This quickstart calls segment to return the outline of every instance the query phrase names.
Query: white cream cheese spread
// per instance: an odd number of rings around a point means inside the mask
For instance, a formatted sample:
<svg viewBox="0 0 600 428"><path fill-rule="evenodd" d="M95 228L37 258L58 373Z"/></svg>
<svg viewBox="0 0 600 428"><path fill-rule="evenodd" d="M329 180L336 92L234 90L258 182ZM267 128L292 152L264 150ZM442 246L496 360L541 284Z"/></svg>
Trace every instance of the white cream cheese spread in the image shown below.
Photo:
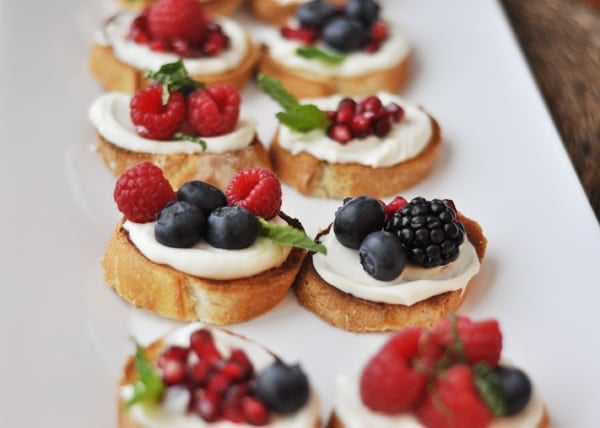
<svg viewBox="0 0 600 428"><path fill-rule="evenodd" d="M247 248L236 250L228 250L212 247L206 241L202 240L190 248L172 248L161 244L155 239L154 230L155 222L143 223L137 223L125 221L122 227L128 232L130 240L145 257L156 263L168 265L179 271L192 275L210 279L223 280L248 277L281 265L287 258L293 247L279 244L267 238L258 236L255 242ZM277 224L288 224L281 219L270 221Z"/></svg>
<svg viewBox="0 0 600 428"><path fill-rule="evenodd" d="M407 160L416 156L426 147L431 138L433 131L431 119L424 111L416 107L409 105L399 97L385 92L377 93L384 106L390 103L396 103L404 109L404 119L393 126L390 132L383 138L372 135L363 139L353 139L346 144L342 144L328 137L323 130L316 130L306 133L294 131L284 125L280 126L278 133L278 141L281 147L295 155L301 152L306 152L322 160L332 163L358 163L376 168L394 165ZM331 97L302 100L304 104L311 103L323 110L336 110L340 101L344 97L337 95Z"/></svg>
<svg viewBox="0 0 600 428"><path fill-rule="evenodd" d="M357 249L351 249L341 245L332 231L322 237L321 241L327 248L327 254L314 254L312 260L315 271L328 283L344 292L366 300L394 304L411 305L428 298L445 292L465 289L470 279L479 271L480 265L476 251L472 244L466 238L460 249L459 258L453 262L446 265L427 269L407 264L403 272L395 280L387 282L377 280L369 275L362 267Z"/></svg>
<svg viewBox="0 0 600 428"><path fill-rule="evenodd" d="M139 44L127 39L130 27L137 14L129 12L122 12L111 19L104 29L96 38L97 43L106 46L112 46L116 58L138 69L145 69L158 70L162 65L174 62L181 59L177 54L152 51L147 45ZM241 26L231 19L225 18L220 18L215 21L221 25L224 32L229 38L229 47L214 57L188 58L183 58L183 62L187 70L191 75L204 74L214 74L232 70L242 63L248 52L248 40L245 32Z"/></svg>
<svg viewBox="0 0 600 428"><path fill-rule="evenodd" d="M218 329L211 328L199 323L193 323L175 330L166 336L163 341L166 346L174 345L189 346L190 337L192 333L201 328L208 328L212 333L216 346L223 355L228 355L233 348L243 349L257 372L273 363L275 359L273 355L264 348L256 343L231 333ZM144 428L200 428L204 427L217 428L253 428L253 425L223 421L208 423L195 415L169 411L159 404L136 404L129 409L131 417ZM290 415L278 415L274 414L268 426L274 428L308 428L314 426L319 417L319 404L315 393L311 392L309 400L303 408ZM133 390L131 385L127 385L121 388L121 396L125 399L131 396Z"/></svg>
<svg viewBox="0 0 600 428"><path fill-rule="evenodd" d="M89 111L89 118L98 132L104 139L117 146L130 151L156 154L195 153L221 153L245 148L253 142L256 131L256 122L250 119L240 118L234 130L224 135L212 137L202 137L206 144L206 150L203 150L200 144L182 140L164 141L153 140L141 137L136 133L134 125L130 117L130 95L114 92L102 95L94 101Z"/></svg>

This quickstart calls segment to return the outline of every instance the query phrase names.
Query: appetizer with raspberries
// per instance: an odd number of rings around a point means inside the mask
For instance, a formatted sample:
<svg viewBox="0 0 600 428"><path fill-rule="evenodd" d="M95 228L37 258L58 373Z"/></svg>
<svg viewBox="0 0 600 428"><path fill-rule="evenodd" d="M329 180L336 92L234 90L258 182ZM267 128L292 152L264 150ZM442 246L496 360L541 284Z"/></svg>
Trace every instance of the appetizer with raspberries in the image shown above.
<svg viewBox="0 0 600 428"><path fill-rule="evenodd" d="M124 172L115 185L114 200L124 216L115 229L108 245L103 261L106 283L134 306L157 312L166 317L181 320L198 320L214 324L229 324L245 321L267 312L283 298L292 284L307 251L326 252L325 247L306 236L299 221L281 212L282 196L280 182L271 170L258 168L241 171L232 179L225 192L205 182L196 180L188 182L175 191L157 166L145 161Z"/></svg>
<svg viewBox="0 0 600 428"><path fill-rule="evenodd" d="M377 427L468 428L493 428L498 427L549 428L550 423L544 404L526 373L501 359L502 335L497 320L473 321L466 317L451 314L430 329L410 328L393 335L367 363L361 372L349 371L338 376L335 406L327 428Z"/></svg>
<svg viewBox="0 0 600 428"><path fill-rule="evenodd" d="M102 94L92 105L88 114L98 134L97 150L101 155L106 165L118 176L137 163L148 161L160 166L173 186L178 187L188 181L195 179L206 181L224 190L234 175L241 170L256 167L271 168L267 152L257 136L255 120L240 116L241 97L237 89L229 83L207 84L191 79L183 63L178 61L163 66L157 71L146 71L146 77L155 83L137 91L133 97L123 93L113 92Z"/></svg>
<svg viewBox="0 0 600 428"><path fill-rule="evenodd" d="M298 97L320 97L338 93L346 95L368 95L381 91L396 92L403 87L408 76L411 48L404 31L396 24L383 19L380 5L374 0L348 0L342 6L327 0L313 0L303 4L296 10L294 18L279 28L270 29L264 40L267 47L259 65L260 72L277 77L289 91Z"/></svg>
<svg viewBox="0 0 600 428"><path fill-rule="evenodd" d="M118 413L120 428L179 427L183 426L206 427L213 425L223 427L246 427L259 426L285 428L316 428L321 427L318 398L312 389L307 376L299 364L288 364L260 345L244 337L228 331L198 323L193 323L174 330L144 348L136 343L136 352L126 363L121 381Z"/></svg>
<svg viewBox="0 0 600 428"><path fill-rule="evenodd" d="M388 203L372 197L366 195L345 199L343 205L337 209L333 222L315 238L327 248L327 254L313 254L308 256L295 282L294 290L299 303L329 323L350 331L362 332L396 330L408 326L430 326L461 305L471 280L479 271L486 249L487 241L479 224L458 211L451 200L416 197L410 201L398 196Z"/></svg>
<svg viewBox="0 0 600 428"><path fill-rule="evenodd" d="M377 197L384 197L397 194L417 184L428 175L433 165L442 142L440 128L436 120L423 110L388 92L380 92L374 95L353 98L337 95L321 98L298 100L274 77L262 74L257 78L261 90L279 103L283 110L276 115L280 124L269 148L269 152L274 169L281 179L305 195L327 198L341 198L367 194Z"/></svg>
<svg viewBox="0 0 600 428"><path fill-rule="evenodd" d="M144 69L157 69L161 66L182 59L192 78L209 84L228 83L239 89L244 87L252 72L259 58L259 50L242 26L230 18L211 15L198 0L159 0L138 13L130 12L122 12L110 18L98 33L90 57L90 69L101 85L107 90L131 93L145 86Z"/></svg>

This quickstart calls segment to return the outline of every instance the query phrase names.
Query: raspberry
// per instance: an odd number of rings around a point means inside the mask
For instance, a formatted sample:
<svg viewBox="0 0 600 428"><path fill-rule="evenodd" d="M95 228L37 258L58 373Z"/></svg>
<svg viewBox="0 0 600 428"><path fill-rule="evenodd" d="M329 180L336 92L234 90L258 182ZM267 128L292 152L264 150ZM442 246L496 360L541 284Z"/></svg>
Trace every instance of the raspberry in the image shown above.
<svg viewBox="0 0 600 428"><path fill-rule="evenodd" d="M480 398L473 384L473 373L467 365L456 365L451 367L437 378L432 388L430 388L416 410L417 417L427 428L485 428L493 419L492 414Z"/></svg>
<svg viewBox="0 0 600 428"><path fill-rule="evenodd" d="M372 410L388 414L394 414L410 410L415 406L422 395L428 378L410 365L411 358L416 357L419 347L420 329L409 329L395 335L369 362L362 373L360 383L360 393L363 403Z"/></svg>
<svg viewBox="0 0 600 428"><path fill-rule="evenodd" d="M188 96L188 121L199 136L212 136L221 135L230 132L235 128L239 115L239 110L241 98L235 87L229 84L214 84L202 90L197 90Z"/></svg>
<svg viewBox="0 0 600 428"><path fill-rule="evenodd" d="M252 168L238 173L233 177L226 190L226 196L228 204L241 206L257 216L260 216L268 220L274 217L279 213L282 201L281 183L275 174L271 170L264 168Z"/></svg>
<svg viewBox="0 0 600 428"><path fill-rule="evenodd" d="M174 191L166 178L164 178L162 170L158 167L149 162L144 162L133 167L125 171L117 181L114 192L114 199L117 204L118 208L125 216L128 220L138 223L144 223L154 221L155 218L168 202L176 200L176 196Z"/></svg>
<svg viewBox="0 0 600 428"><path fill-rule="evenodd" d="M207 18L201 4L196 0L159 0L150 10L148 18L148 24L152 38L164 39L170 41L178 39L193 43L200 43L204 38L206 31L206 24Z"/></svg>
<svg viewBox="0 0 600 428"><path fill-rule="evenodd" d="M179 128L185 118L186 111L184 98L181 92L172 92L169 97L167 104L163 106L162 101L163 88L161 84L155 84L137 92L131 100L130 105L130 116L136 130L141 137L157 140L163 140L171 138Z"/></svg>
<svg viewBox="0 0 600 428"><path fill-rule="evenodd" d="M462 348L467 359L470 364L475 364L479 362L483 362L494 368L497 366L500 356L502 348L502 335L497 320L486 320L474 322L467 318L459 316L455 319ZM451 348L456 341L452 329L452 322L450 318L446 318L438 323L434 328L432 333L438 336L438 341L444 345Z"/></svg>

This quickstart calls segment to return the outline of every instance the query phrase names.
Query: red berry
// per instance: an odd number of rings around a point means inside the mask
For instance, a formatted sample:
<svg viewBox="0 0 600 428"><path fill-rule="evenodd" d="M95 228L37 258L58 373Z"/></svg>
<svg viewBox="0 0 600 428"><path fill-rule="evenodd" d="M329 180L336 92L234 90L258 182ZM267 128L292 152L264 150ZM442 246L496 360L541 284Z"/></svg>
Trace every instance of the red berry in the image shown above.
<svg viewBox="0 0 600 428"><path fill-rule="evenodd" d="M365 52L369 53L373 53L378 51L380 47L381 43L380 41L376 40L371 40L371 41L367 43L363 49Z"/></svg>
<svg viewBox="0 0 600 428"><path fill-rule="evenodd" d="M392 215L396 212L405 207L408 203L408 201L404 198L400 196L396 196L389 204L384 205L384 209L386 216L386 217L390 217Z"/></svg>
<svg viewBox="0 0 600 428"><path fill-rule="evenodd" d="M373 125L373 133L378 137L383 137L387 135L390 131L392 126L391 121L389 116L387 117L383 116L375 119Z"/></svg>
<svg viewBox="0 0 600 428"><path fill-rule="evenodd" d="M189 348L185 348L180 346L173 345L168 347L159 357L157 363L158 368L162 368L164 364L168 361L176 361L184 363L187 362L187 358L189 353Z"/></svg>
<svg viewBox="0 0 600 428"><path fill-rule="evenodd" d="M327 133L329 137L333 139L342 144L344 144L351 140L353 136L350 128L348 125L341 123L335 123L329 127Z"/></svg>
<svg viewBox="0 0 600 428"><path fill-rule="evenodd" d="M388 414L394 414L410 410L416 405L425 389L427 381L426 375L421 373L411 366L410 362L417 355L421 333L421 329L409 329L395 335L384 346L369 362L362 373L360 381L360 393L363 403L372 410Z"/></svg>
<svg viewBox="0 0 600 428"><path fill-rule="evenodd" d="M493 418L492 414L482 401L473 385L473 375L470 367L463 365L454 365L437 377L433 386L428 391L416 410L416 414L419 420L428 428L486 428Z"/></svg>
<svg viewBox="0 0 600 428"><path fill-rule="evenodd" d="M254 369L252 363L249 359L244 351L237 348L232 349L232 350L228 361L233 362L240 366L244 371L246 377L250 377L254 374Z"/></svg>
<svg viewBox="0 0 600 428"><path fill-rule="evenodd" d="M286 26L281 28L281 35L285 38L297 40L304 44L309 44L317 39L317 35L316 29L311 28L300 28L296 29Z"/></svg>
<svg viewBox="0 0 600 428"><path fill-rule="evenodd" d="M191 368L188 376L191 382L195 385L200 386L204 386L207 381L213 365L212 363L205 359L199 359Z"/></svg>
<svg viewBox="0 0 600 428"><path fill-rule="evenodd" d="M169 48L169 47L168 43L163 40L158 39L156 40L151 40L149 44L149 48L154 51L161 52L166 52Z"/></svg>
<svg viewBox="0 0 600 428"><path fill-rule="evenodd" d="M188 96L188 121L199 136L213 136L225 134L232 131L235 127L238 121L241 98L235 87L229 84L214 84L202 90L196 90Z"/></svg>
<svg viewBox="0 0 600 428"><path fill-rule="evenodd" d="M221 359L222 357L214 342L212 335L207 329L202 329L194 332L190 338L190 345L198 357L207 361L211 364Z"/></svg>
<svg viewBox="0 0 600 428"><path fill-rule="evenodd" d="M217 55L229 45L229 39L222 30L222 28L217 24L211 26L202 47L204 54L208 56L213 56Z"/></svg>
<svg viewBox="0 0 600 428"><path fill-rule="evenodd" d="M163 380L165 384L170 385L176 385L184 382L186 378L186 365L184 362L174 359L168 359L163 361L161 369L162 375Z"/></svg>
<svg viewBox="0 0 600 428"><path fill-rule="evenodd" d="M404 109L397 104L395 103L389 103L385 108L387 112L391 115L395 123L396 122L401 122L404 117Z"/></svg>
<svg viewBox="0 0 600 428"><path fill-rule="evenodd" d="M379 20L374 23L373 24L370 31L371 39L380 42L384 40L388 37L388 33L387 26L384 21Z"/></svg>
<svg viewBox="0 0 600 428"><path fill-rule="evenodd" d="M206 24L207 18L201 4L196 0L158 0L152 7L149 13L148 20L148 26L153 37L168 40L180 39L192 43L200 43L204 38L206 30Z"/></svg>
<svg viewBox="0 0 600 428"><path fill-rule="evenodd" d="M236 173L226 189L226 198L229 205L238 205L248 210L255 215L262 217L268 220L276 216L280 211L282 200L281 184L278 178L271 170L264 168L253 168Z"/></svg>
<svg viewBox="0 0 600 428"><path fill-rule="evenodd" d="M213 422L220 418L221 412L220 405L220 401L218 397L214 395L205 393L204 391L199 391L195 396L192 402L192 410L196 412L197 415L207 422Z"/></svg>
<svg viewBox="0 0 600 428"><path fill-rule="evenodd" d="M206 389L208 391L212 394L219 396L223 396L228 389L232 385L232 381L223 374L217 373L209 379Z"/></svg>
<svg viewBox="0 0 600 428"><path fill-rule="evenodd" d="M141 137L157 140L163 140L171 138L179 128L185 118L186 110L184 97L182 93L177 91L170 94L167 104L163 105L162 100L163 88L162 84L156 84L138 91L132 98L130 104L130 116L137 132Z"/></svg>
<svg viewBox="0 0 600 428"><path fill-rule="evenodd" d="M119 210L123 213L127 220L138 223L144 223L154 221L159 212L165 207L168 202L176 200L176 195L171 186L164 176L162 170L158 167L149 162L144 162L133 167L125 171L117 181L114 192L114 199L117 204Z"/></svg>
<svg viewBox="0 0 600 428"><path fill-rule="evenodd" d="M134 19L130 27L128 38L136 43L142 44L146 44L150 41L150 37L148 33L147 20L147 16L141 15Z"/></svg>
<svg viewBox="0 0 600 428"><path fill-rule="evenodd" d="M382 103L380 99L376 96L369 96L359 102L357 108L357 112L361 113L366 112L371 112L376 114L379 113L382 108Z"/></svg>
<svg viewBox="0 0 600 428"><path fill-rule="evenodd" d="M242 399L241 404L245 420L251 424L256 425L263 425L267 424L269 419L267 410L265 404L261 402L257 397L247 396Z"/></svg>
<svg viewBox="0 0 600 428"><path fill-rule="evenodd" d="M349 98L343 98L338 105L336 116L334 121L344 123L349 125L351 124L356 111L356 102Z"/></svg>
<svg viewBox="0 0 600 428"><path fill-rule="evenodd" d="M226 362L220 369L219 373L229 379L230 381L235 382L241 380L245 375L245 370L241 366L236 363L232 362Z"/></svg>
<svg viewBox="0 0 600 428"><path fill-rule="evenodd" d="M371 132L371 119L370 115L366 114L360 114L354 116L351 123L351 127L352 133L355 138L364 138L368 136Z"/></svg>

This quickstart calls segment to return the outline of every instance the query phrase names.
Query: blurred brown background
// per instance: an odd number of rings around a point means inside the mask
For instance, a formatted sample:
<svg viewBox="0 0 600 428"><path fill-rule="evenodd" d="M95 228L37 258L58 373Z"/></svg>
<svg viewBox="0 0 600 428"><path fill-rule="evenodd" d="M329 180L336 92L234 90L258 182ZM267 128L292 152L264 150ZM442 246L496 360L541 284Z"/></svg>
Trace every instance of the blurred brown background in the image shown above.
<svg viewBox="0 0 600 428"><path fill-rule="evenodd" d="M600 223L600 0L501 0L560 133L573 164Z"/></svg>

